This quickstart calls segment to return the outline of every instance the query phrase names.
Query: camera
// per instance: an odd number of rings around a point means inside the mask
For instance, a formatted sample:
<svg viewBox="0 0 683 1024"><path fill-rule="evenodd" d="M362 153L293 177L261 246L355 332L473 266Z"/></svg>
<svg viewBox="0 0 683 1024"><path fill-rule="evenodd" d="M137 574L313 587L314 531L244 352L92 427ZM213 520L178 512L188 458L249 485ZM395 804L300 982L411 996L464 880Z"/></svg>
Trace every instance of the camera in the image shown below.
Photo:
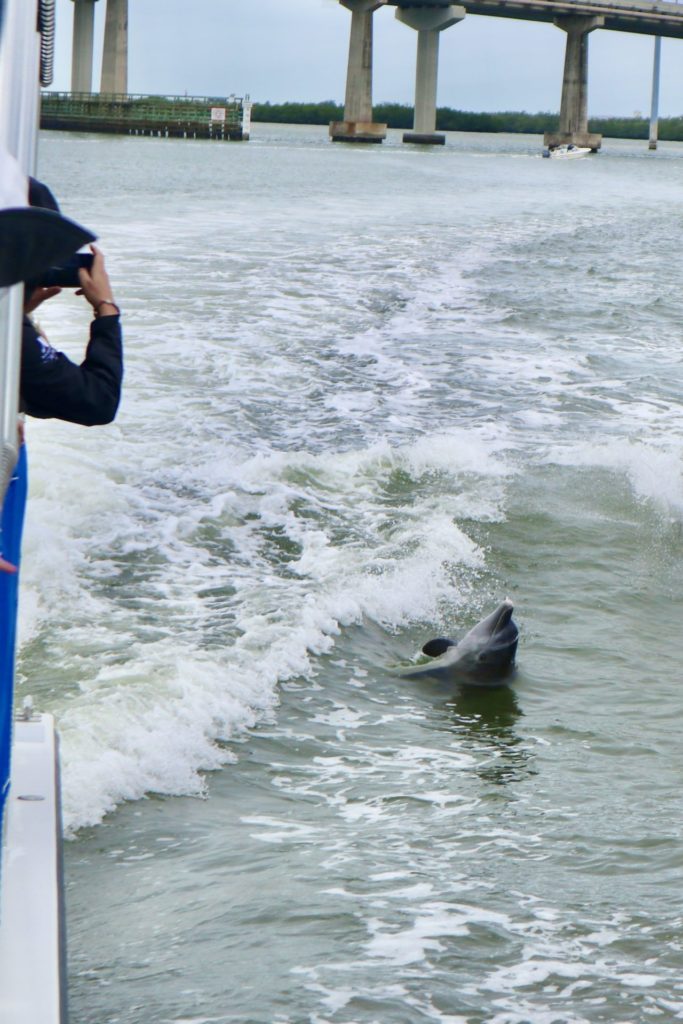
<svg viewBox="0 0 683 1024"><path fill-rule="evenodd" d="M68 260L57 266L50 267L41 273L38 278L27 283L27 291L40 287L80 288L80 281L78 271L82 268L87 270L91 269L94 258L92 253L78 253Z"/></svg>

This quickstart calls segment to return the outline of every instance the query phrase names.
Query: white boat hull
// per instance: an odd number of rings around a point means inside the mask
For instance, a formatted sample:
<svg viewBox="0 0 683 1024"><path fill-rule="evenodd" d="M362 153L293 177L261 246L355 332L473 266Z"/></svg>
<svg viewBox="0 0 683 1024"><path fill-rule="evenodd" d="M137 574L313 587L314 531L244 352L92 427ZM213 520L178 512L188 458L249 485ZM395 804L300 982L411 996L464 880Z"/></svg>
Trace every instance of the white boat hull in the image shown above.
<svg viewBox="0 0 683 1024"><path fill-rule="evenodd" d="M552 159L575 159L584 157L591 153L590 148L583 147L563 145L544 151L543 156Z"/></svg>
<svg viewBox="0 0 683 1024"><path fill-rule="evenodd" d="M61 821L56 737L52 716L43 714L15 724L11 784L7 803L0 889L0 1020L4 1024L66 1024L65 953L61 858Z"/></svg>

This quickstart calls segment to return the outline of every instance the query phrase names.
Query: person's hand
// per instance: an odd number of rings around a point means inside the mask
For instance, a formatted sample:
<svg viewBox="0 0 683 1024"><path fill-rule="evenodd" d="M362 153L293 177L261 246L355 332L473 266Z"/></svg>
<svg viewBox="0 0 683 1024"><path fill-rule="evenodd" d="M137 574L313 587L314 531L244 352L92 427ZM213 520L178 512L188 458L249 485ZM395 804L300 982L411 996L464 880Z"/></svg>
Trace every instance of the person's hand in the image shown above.
<svg viewBox="0 0 683 1024"><path fill-rule="evenodd" d="M24 307L24 313L28 315L32 312L45 301L61 293L62 289L56 286L50 287L40 287L36 288L25 298Z"/></svg>
<svg viewBox="0 0 683 1024"><path fill-rule="evenodd" d="M4 572L10 574L16 574L18 570L16 566L11 563L0 557L0 572Z"/></svg>
<svg viewBox="0 0 683 1024"><path fill-rule="evenodd" d="M97 313L102 304L113 302L112 287L105 267L103 254L94 244L89 247L94 255L93 263L89 271L84 268L79 269L79 279L82 287L75 294L83 295ZM116 305L112 306L118 312ZM105 311L108 305L104 305Z"/></svg>

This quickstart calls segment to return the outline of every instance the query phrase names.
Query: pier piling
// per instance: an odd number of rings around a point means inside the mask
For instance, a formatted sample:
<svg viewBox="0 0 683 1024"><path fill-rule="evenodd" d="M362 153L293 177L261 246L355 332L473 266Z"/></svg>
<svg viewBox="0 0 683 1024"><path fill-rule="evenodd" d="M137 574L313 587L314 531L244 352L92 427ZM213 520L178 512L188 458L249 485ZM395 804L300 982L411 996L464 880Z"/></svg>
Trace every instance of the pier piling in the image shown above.
<svg viewBox="0 0 683 1024"><path fill-rule="evenodd" d="M373 13L387 0L340 0L341 4L352 12L346 87L344 121L330 123L329 130L332 141L363 142L381 143L386 136L387 125L373 122L372 99L373 43Z"/></svg>
<svg viewBox="0 0 683 1024"><path fill-rule="evenodd" d="M561 104L559 131L555 133L545 133L544 144L549 147L570 143L596 151L600 148L602 137L595 133L589 133L587 105L588 95L588 36L593 30L604 26L604 16L578 16L556 17L554 24L567 33Z"/></svg>
<svg viewBox="0 0 683 1024"><path fill-rule="evenodd" d="M649 150L656 150L658 141L658 119L659 97L661 53L661 37L657 36L654 41L654 49L652 91L651 110L649 130L649 139L648 146Z"/></svg>
<svg viewBox="0 0 683 1024"><path fill-rule="evenodd" d="M411 8L397 7L395 18L418 32L416 76L414 126L412 132L403 133L403 142L432 145L445 143L445 136L436 132L436 110L438 75L439 36L442 31L464 19L466 13L463 7L452 5L445 7Z"/></svg>
<svg viewBox="0 0 683 1024"><path fill-rule="evenodd" d="M74 4L73 20L72 69L71 87L73 92L92 92L93 64L94 11L95 0L73 0Z"/></svg>
<svg viewBox="0 0 683 1024"><path fill-rule="evenodd" d="M101 92L105 94L126 94L128 90L128 0L107 0L101 82Z"/></svg>

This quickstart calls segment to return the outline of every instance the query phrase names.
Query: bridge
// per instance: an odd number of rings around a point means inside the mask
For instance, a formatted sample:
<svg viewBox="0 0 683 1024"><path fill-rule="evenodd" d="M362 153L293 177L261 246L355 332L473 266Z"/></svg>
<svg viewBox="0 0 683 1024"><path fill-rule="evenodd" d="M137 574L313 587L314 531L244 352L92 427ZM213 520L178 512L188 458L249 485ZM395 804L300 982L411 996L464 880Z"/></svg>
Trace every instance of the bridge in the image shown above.
<svg viewBox="0 0 683 1024"><path fill-rule="evenodd" d="M395 18L417 32L417 55L414 128L403 136L404 143L443 144L445 137L436 133L436 107L439 37L444 30L461 22L469 14L551 22L567 34L562 88L559 131L545 136L546 146L570 143L598 150L602 136L588 132L588 35L600 28L645 34L683 38L683 9L675 3L646 0L461 0L457 5L444 0L339 0L352 15L346 90L344 121L330 124L330 135L334 141L379 142L386 136L386 125L375 123L372 118L372 65L373 15L381 7L396 7Z"/></svg>
<svg viewBox="0 0 683 1024"><path fill-rule="evenodd" d="M441 32L472 15L550 22L567 34L561 100L559 132L545 135L546 145L572 143L598 150L602 136L588 132L588 34L601 29L683 39L683 7L667 0L461 0L456 5L448 0L338 0L351 14L350 38L343 121L329 124L332 141L361 142L381 142L386 136L387 125L372 121L373 17L380 8L395 8L395 18L417 33L417 54L414 127L402 137L405 143L443 144L445 137L436 132L436 110L439 40ZM127 93L128 0L107 0L100 92L107 94ZM92 92L94 9L95 0L74 0L74 17L72 71L72 92L79 93Z"/></svg>

